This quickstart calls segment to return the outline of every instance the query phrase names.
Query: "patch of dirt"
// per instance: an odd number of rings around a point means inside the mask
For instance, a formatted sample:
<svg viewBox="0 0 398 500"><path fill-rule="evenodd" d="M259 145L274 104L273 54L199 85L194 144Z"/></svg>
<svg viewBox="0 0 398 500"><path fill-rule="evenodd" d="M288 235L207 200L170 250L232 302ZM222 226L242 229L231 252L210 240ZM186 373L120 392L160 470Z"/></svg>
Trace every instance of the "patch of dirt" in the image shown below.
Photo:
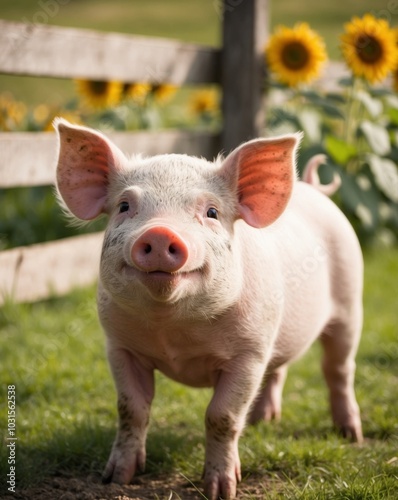
<svg viewBox="0 0 398 500"><path fill-rule="evenodd" d="M161 475L145 474L135 479L133 484L123 486L115 484L102 484L100 476L92 475L85 478L60 477L50 478L33 487L22 490L17 487L15 494L3 496L1 500L114 500L202 500L206 498L202 492L202 481L192 483L180 475L173 473L169 475ZM242 494L238 494L238 498L242 498L248 495L251 500L264 498L264 489L258 477L254 476L245 479L239 488Z"/></svg>
<svg viewBox="0 0 398 500"><path fill-rule="evenodd" d="M29 500L33 499L42 500L155 500L189 500L204 499L199 492L201 484L194 485L182 477L174 474L161 476L143 475L135 479L134 483L128 485L102 484L100 476L91 475L86 478L57 477L47 479L38 485L23 490L16 487L15 494L4 496L4 500Z"/></svg>

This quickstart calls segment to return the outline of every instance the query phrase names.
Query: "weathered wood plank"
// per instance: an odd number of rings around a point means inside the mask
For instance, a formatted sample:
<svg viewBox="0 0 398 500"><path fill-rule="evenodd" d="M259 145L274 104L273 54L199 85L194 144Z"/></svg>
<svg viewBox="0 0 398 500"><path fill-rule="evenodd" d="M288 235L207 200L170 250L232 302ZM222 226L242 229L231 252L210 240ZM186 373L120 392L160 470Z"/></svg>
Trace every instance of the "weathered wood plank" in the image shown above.
<svg viewBox="0 0 398 500"><path fill-rule="evenodd" d="M55 177L55 170L57 149L55 133L38 133L32 132L16 133L0 133L0 188L46 185L53 184ZM198 156L202 156L212 159L219 150L219 135L214 133L171 130L166 130L157 132L115 132L107 133L107 136L117 144L119 148L127 154L141 153L149 155L169 153L183 153Z"/></svg>
<svg viewBox="0 0 398 500"><path fill-rule="evenodd" d="M31 302L49 297L53 295L63 295L77 287L83 287L94 283L98 276L99 263L103 233L95 233L42 244L33 245L28 247L20 247L10 250L0 252L0 306L5 300L10 299L16 302Z"/></svg>
<svg viewBox="0 0 398 500"><path fill-rule="evenodd" d="M219 49L172 40L114 33L105 33L89 30L66 28L45 25L13 22L0 20L0 73L65 78L76 78L96 80L112 80L126 82L142 82L158 83L165 82L177 85L192 83L205 83L219 81Z"/></svg>
<svg viewBox="0 0 398 500"><path fill-rule="evenodd" d="M236 1L224 0L223 46L222 59L222 67L223 109L224 125L222 137L222 147L227 153L244 141L261 135L264 125L264 113L263 92L265 73L264 49L267 37L267 0L252 0Z"/></svg>

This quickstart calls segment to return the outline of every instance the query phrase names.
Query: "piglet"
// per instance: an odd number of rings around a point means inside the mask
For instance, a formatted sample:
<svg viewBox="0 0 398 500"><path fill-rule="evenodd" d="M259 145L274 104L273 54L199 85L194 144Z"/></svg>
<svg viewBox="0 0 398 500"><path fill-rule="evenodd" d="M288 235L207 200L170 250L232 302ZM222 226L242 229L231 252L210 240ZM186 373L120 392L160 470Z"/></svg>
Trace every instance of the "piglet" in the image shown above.
<svg viewBox="0 0 398 500"><path fill-rule="evenodd" d="M360 415L354 392L355 357L362 325L362 286L363 264L359 243L347 219L331 200L312 186L296 179L295 161L300 134L248 141L224 158L220 156L214 162L179 154L127 158L112 142L99 132L58 119L55 123L59 140L57 187L62 204L78 219L90 220L107 213L108 221L102 249L98 295L98 312L107 340L107 352L118 395L119 427L104 474L105 482L129 483L137 471L144 469L146 456L145 445L151 405L154 394L154 370L159 370L175 381L195 387L214 387L214 393L205 415L206 439L204 490L208 499L235 498L237 483L241 478L238 442L246 421L255 422L280 417L282 391L288 364L301 356L317 338L323 346L323 370L329 390L333 420L345 436L357 442L362 440ZM313 165L306 177L317 178Z"/></svg>

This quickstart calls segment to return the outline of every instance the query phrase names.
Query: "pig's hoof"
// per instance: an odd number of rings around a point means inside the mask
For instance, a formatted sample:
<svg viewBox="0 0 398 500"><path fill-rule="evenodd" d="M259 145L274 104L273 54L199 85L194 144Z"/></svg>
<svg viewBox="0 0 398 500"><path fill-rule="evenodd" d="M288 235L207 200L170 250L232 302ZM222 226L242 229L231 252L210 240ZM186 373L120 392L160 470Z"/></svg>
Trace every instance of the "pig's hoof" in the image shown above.
<svg viewBox="0 0 398 500"><path fill-rule="evenodd" d="M108 462L108 463L103 473L102 478L102 484L108 484L112 482L120 484L128 484L134 475L134 472L128 467L120 467L122 466L117 467L115 464Z"/></svg>
<svg viewBox="0 0 398 500"><path fill-rule="evenodd" d="M234 499L236 496L236 490L237 482L235 478L229 477L222 477L216 474L209 478L205 478L205 496L210 500L217 500L220 498L227 500Z"/></svg>
<svg viewBox="0 0 398 500"><path fill-rule="evenodd" d="M339 426L339 431L342 436L346 439L354 443L359 443L360 445L363 441L363 437L361 425L345 425L343 426Z"/></svg>
<svg viewBox="0 0 398 500"><path fill-rule="evenodd" d="M236 496L237 483L241 481L240 466L239 461L232 470L228 471L214 465L206 468L204 472L204 488L206 497L210 500L217 500L221 498L225 500L234 499Z"/></svg>
<svg viewBox="0 0 398 500"><path fill-rule="evenodd" d="M139 452L135 454L131 454L129 457L115 449L111 454L102 476L102 483L107 484L112 482L120 484L128 484L134 476L137 470L143 472L145 467L145 452Z"/></svg>

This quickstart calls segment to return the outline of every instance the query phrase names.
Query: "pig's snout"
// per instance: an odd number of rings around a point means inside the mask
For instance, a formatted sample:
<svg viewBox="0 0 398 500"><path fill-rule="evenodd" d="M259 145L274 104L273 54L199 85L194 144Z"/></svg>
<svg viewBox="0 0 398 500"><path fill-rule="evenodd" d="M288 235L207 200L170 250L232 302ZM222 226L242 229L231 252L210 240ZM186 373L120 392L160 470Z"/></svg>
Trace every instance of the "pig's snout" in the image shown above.
<svg viewBox="0 0 398 500"><path fill-rule="evenodd" d="M158 271L170 273L176 272L182 268L188 259L188 246L180 236L172 230L163 226L158 226L146 230L134 243L131 250L131 257L134 265L143 272L151 272Z"/></svg>

